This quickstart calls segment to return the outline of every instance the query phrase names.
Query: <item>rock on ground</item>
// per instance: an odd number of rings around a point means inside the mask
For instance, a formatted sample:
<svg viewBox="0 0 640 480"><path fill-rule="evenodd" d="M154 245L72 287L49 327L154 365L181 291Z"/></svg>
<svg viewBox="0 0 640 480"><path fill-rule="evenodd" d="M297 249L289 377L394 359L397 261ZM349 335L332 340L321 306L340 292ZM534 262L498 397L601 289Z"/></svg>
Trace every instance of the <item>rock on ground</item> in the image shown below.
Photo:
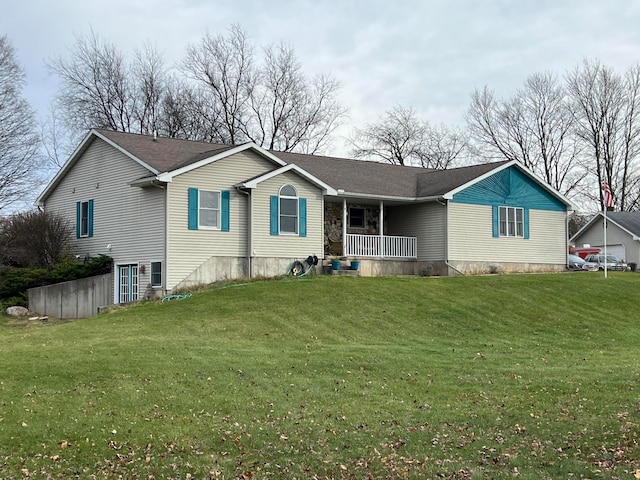
<svg viewBox="0 0 640 480"><path fill-rule="evenodd" d="M27 308L19 306L11 306L6 309L6 314L10 316L22 317L25 316L29 315L29 311Z"/></svg>

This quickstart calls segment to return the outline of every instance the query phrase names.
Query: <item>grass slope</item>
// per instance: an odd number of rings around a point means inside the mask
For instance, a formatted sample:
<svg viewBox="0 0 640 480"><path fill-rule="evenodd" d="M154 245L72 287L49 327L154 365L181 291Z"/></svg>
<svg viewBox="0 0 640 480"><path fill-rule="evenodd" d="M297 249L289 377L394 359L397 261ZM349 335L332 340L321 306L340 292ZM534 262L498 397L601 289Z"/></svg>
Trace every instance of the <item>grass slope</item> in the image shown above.
<svg viewBox="0 0 640 480"><path fill-rule="evenodd" d="M640 421L640 325L637 321L640 276L628 273L582 274L435 278L346 278L330 276L258 282L198 292L187 300L146 304L90 319L42 327L14 327L5 318L0 326L0 477L7 478L479 478L633 478L640 465L639 429Z"/></svg>

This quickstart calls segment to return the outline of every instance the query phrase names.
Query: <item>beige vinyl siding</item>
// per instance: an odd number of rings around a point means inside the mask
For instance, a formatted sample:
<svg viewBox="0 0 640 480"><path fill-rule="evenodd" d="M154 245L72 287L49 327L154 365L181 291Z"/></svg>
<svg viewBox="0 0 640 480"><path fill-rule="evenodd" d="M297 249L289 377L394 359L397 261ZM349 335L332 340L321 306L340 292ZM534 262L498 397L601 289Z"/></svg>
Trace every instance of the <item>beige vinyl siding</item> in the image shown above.
<svg viewBox="0 0 640 480"><path fill-rule="evenodd" d="M253 254L257 257L305 258L312 254L322 258L324 249L323 230L323 198L322 191L317 187L293 172L287 172L260 183L253 193L253 217L254 227ZM299 198L306 198L307 212L307 233L306 237L285 234L277 235L270 235L270 197L278 194L281 187L286 184L290 184L295 187Z"/></svg>
<svg viewBox="0 0 640 480"><path fill-rule="evenodd" d="M141 188L128 185L133 180L150 175L149 171L102 140L96 138L77 161L46 200L45 210L61 213L73 225L73 253L79 256L105 254L111 256L115 263L145 264L145 274L141 274L139 286L141 296L150 280L150 262L164 260L164 190L159 188ZM94 200L93 217L93 237L77 239L75 235L76 223L76 202L84 202Z"/></svg>
<svg viewBox="0 0 640 480"><path fill-rule="evenodd" d="M175 177L168 185L168 203L169 209L167 247L170 266L167 271L168 275L168 289L172 288L186 278L212 256L223 257L246 257L248 249L247 238L247 225L248 197L234 189L234 185L277 168L273 163L250 151L246 151L222 159ZM189 187L212 191L230 190L230 227L228 232L217 230L188 230L188 191Z"/></svg>
<svg viewBox="0 0 640 480"><path fill-rule="evenodd" d="M449 202L449 260L454 261L535 263L540 264L566 265L567 246L566 239L566 213L562 212L530 209L529 214L529 239L510 237L493 238L492 233L492 207L488 206Z"/></svg>
<svg viewBox="0 0 640 480"><path fill-rule="evenodd" d="M384 234L417 237L418 261L444 261L446 254L446 206L436 202L429 202L388 208L386 218L387 230Z"/></svg>

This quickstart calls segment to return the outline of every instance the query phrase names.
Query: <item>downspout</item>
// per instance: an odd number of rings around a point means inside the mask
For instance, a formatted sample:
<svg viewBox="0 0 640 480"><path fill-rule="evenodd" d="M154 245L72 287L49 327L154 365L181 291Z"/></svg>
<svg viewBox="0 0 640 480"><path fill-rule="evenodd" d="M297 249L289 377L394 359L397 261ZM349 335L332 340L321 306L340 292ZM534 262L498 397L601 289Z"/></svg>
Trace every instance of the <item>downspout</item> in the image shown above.
<svg viewBox="0 0 640 480"><path fill-rule="evenodd" d="M168 229L169 221L169 213L168 209L169 199L169 184L167 183L165 188L164 203L165 216L164 229L164 234L165 238L164 245L164 267L162 272L164 276L163 280L164 290L163 294L166 295L170 294L170 289L168 289L169 271L169 227ZM114 278L117 277L117 273L114 269ZM116 298L114 295L114 303Z"/></svg>
<svg viewBox="0 0 640 480"><path fill-rule="evenodd" d="M253 250L252 237L252 211L253 213L252 204L252 200L253 198L250 191L243 190L238 186L235 187L238 192L247 196L247 249L246 253L247 257L247 261L248 277L252 278L252 255Z"/></svg>

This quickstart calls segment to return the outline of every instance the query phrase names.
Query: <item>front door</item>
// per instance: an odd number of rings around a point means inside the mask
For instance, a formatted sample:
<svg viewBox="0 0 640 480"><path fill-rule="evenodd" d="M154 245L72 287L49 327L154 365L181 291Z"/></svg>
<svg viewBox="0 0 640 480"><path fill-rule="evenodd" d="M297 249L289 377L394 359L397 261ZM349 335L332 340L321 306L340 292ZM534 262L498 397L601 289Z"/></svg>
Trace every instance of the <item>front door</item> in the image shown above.
<svg viewBox="0 0 640 480"><path fill-rule="evenodd" d="M119 281L119 296L118 303L126 303L136 301L138 298L138 265L134 264L130 265L122 265L118 267Z"/></svg>

